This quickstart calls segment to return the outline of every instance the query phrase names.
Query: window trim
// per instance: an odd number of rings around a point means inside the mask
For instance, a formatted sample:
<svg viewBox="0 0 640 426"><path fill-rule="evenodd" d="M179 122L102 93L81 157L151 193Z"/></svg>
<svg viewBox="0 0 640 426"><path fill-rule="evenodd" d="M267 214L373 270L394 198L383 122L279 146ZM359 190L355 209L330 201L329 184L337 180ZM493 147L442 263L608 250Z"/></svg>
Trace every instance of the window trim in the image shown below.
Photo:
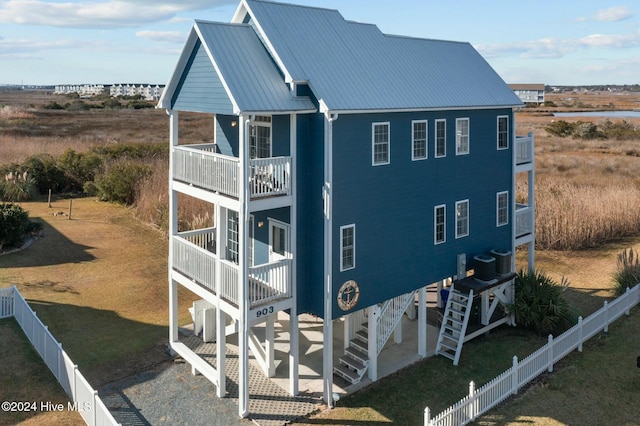
<svg viewBox="0 0 640 426"><path fill-rule="evenodd" d="M496 140L498 150L504 150L509 149L509 116L507 115L499 115L501 116L497 116L497 142ZM504 132L505 138L505 146L501 146L500 139L501 134L500 129L500 120L505 118L506 122L506 128Z"/></svg>
<svg viewBox="0 0 640 426"><path fill-rule="evenodd" d="M509 224L509 191L501 191L496 194L496 227L504 226ZM506 205L504 206L505 216L506 218L504 222L500 223L500 213L501 209L500 204L500 200L501 196L506 196Z"/></svg>
<svg viewBox="0 0 640 426"><path fill-rule="evenodd" d="M340 227L340 272L351 270L356 268L356 224L348 224ZM352 243L351 247L352 253L352 262L351 266L345 267L345 261L344 250L350 246L344 246L344 231L348 229L352 229Z"/></svg>
<svg viewBox="0 0 640 426"><path fill-rule="evenodd" d="M390 164L390 122L376 122L372 124L372 130L371 134L372 146L371 144L372 149L371 154L372 152L372 166L378 166ZM376 162L376 154L375 150L376 146L375 135L375 131L378 126L387 126L387 138L386 142L387 150L387 155L386 162Z"/></svg>
<svg viewBox="0 0 640 426"><path fill-rule="evenodd" d="M412 161L417 161L424 160L428 159L428 120L412 120L411 123L412 140L411 149L411 155ZM425 128L424 129L424 156L416 157L416 142L421 141L416 139L415 124L424 124Z"/></svg>
<svg viewBox="0 0 640 426"><path fill-rule="evenodd" d="M468 117L463 117L461 118L456 118L456 155L468 155L470 152L470 121ZM467 133L465 135L460 134L458 125L465 122L467 123L466 127ZM461 148L463 136L466 136L466 150L462 150Z"/></svg>
<svg viewBox="0 0 640 426"><path fill-rule="evenodd" d="M442 244L446 242L446 205L444 204L434 206L434 245ZM439 208L443 210L442 218L443 220L441 225L442 227L442 239L438 241L438 225L439 227L438 218L438 212Z"/></svg>
<svg viewBox="0 0 640 426"><path fill-rule="evenodd" d="M273 154L273 135L272 120L270 116L256 116L253 121L250 122L247 130L249 139L248 145L249 155L250 159L272 158ZM268 129L269 135L268 139L269 147L269 157L257 157L259 147L258 136L259 128L263 128ZM252 146L251 138L255 138L255 147ZM252 158L252 151L253 150L254 155ZM255 135L251 134L255 131Z"/></svg>
<svg viewBox="0 0 640 426"><path fill-rule="evenodd" d="M455 231L456 239L465 237L469 235L470 222L469 199L461 200L455 203L456 225ZM466 216L464 219L465 223L466 231L465 233L459 233L459 224L461 219L462 218L458 217L459 213L459 207L462 205L466 205Z"/></svg>
<svg viewBox="0 0 640 426"><path fill-rule="evenodd" d="M436 119L434 127L434 158L442 158L446 157L446 119ZM438 152L438 126L439 122L443 124L443 130L444 132L442 140L443 142L443 153L439 155Z"/></svg>

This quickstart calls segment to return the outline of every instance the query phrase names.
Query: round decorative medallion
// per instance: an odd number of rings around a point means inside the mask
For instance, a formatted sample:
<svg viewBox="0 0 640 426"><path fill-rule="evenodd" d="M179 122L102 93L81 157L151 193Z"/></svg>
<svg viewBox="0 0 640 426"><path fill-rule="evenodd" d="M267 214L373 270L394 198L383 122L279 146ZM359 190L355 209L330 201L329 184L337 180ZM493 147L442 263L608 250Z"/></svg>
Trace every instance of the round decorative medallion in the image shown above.
<svg viewBox="0 0 640 426"><path fill-rule="evenodd" d="M358 285L356 281L352 280L349 280L343 283L338 292L337 301L339 308L345 311L352 309L357 304L359 297L360 290Z"/></svg>

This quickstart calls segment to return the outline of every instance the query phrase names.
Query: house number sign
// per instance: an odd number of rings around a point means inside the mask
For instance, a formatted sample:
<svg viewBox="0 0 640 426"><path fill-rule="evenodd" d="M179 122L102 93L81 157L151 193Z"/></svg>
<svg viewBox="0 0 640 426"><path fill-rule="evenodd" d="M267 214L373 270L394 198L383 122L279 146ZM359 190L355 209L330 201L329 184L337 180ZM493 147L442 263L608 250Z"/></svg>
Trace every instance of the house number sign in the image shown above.
<svg viewBox="0 0 640 426"><path fill-rule="evenodd" d="M358 285L356 281L352 280L349 280L343 283L338 292L337 301L339 308L345 311L352 309L357 304L359 297L360 290Z"/></svg>

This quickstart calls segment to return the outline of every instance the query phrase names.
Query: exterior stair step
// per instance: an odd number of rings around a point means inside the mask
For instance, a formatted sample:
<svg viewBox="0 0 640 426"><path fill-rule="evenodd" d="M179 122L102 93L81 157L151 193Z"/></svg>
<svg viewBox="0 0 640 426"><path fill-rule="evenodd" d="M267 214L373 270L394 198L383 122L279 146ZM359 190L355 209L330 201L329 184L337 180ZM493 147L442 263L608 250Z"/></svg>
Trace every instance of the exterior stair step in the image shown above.
<svg viewBox="0 0 640 426"><path fill-rule="evenodd" d="M349 355L350 357L359 361L363 363L363 364L368 362L368 358L367 354L359 350L352 347L349 347L345 349L345 354Z"/></svg>
<svg viewBox="0 0 640 426"><path fill-rule="evenodd" d="M358 383L361 379L360 375L356 372L349 369L347 366L339 364L339 365L334 366L334 372L342 377L346 380L353 384Z"/></svg>
<svg viewBox="0 0 640 426"><path fill-rule="evenodd" d="M344 365L345 365L358 372L360 372L366 369L367 365L361 362L361 361L346 354L341 357L340 356L339 362Z"/></svg>
<svg viewBox="0 0 640 426"><path fill-rule="evenodd" d="M356 336L361 340L365 342L368 342L368 331L362 330L360 330L356 332Z"/></svg>
<svg viewBox="0 0 640 426"><path fill-rule="evenodd" d="M362 352L367 353L368 351L368 343L363 341L358 338L353 338L350 343L351 347L353 347L361 351Z"/></svg>

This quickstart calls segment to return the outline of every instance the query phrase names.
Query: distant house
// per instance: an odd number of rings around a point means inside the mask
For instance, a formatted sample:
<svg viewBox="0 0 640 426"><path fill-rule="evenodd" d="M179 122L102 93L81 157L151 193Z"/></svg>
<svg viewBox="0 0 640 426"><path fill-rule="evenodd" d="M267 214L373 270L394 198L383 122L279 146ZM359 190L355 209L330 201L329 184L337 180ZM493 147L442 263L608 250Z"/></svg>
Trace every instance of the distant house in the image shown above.
<svg viewBox="0 0 640 426"><path fill-rule="evenodd" d="M518 245L528 247L528 265L533 268L533 136L517 137L514 109L524 104L469 43L386 35L373 25L346 21L338 11L257 0L241 0L231 23L196 21L157 107L167 109L171 126L169 279L170 347L216 385L218 396L225 396L225 345L229 334L237 334L239 353L239 415L248 416L249 348L269 377L275 369L273 323L277 314L288 315L290 393L298 394L298 314L311 313L323 322L323 368L317 373L323 382L325 402L332 406L334 375L355 384L366 374L373 382L378 378L378 355L392 334L400 342L403 315L418 322L417 355L427 357L427 287L453 281L444 311L437 352L458 361L475 293L482 296L482 330L511 321L503 315L493 323L497 304L512 302L513 253ZM178 330L178 298L185 289L202 299L193 311L204 323L203 339L217 340L217 355L214 367L181 340ZM213 123L213 144L180 145L182 111L209 114ZM215 218L214 226L198 229L178 228L178 210L186 195L207 202ZM516 174L522 174L530 189L525 202L516 202ZM334 325L338 320L345 323L345 347L333 348ZM251 327L266 322L264 336L258 337Z"/></svg>
<svg viewBox="0 0 640 426"><path fill-rule="evenodd" d="M541 104L545 102L545 84L509 84L509 86L520 99L523 103L528 104L532 103L537 105Z"/></svg>

